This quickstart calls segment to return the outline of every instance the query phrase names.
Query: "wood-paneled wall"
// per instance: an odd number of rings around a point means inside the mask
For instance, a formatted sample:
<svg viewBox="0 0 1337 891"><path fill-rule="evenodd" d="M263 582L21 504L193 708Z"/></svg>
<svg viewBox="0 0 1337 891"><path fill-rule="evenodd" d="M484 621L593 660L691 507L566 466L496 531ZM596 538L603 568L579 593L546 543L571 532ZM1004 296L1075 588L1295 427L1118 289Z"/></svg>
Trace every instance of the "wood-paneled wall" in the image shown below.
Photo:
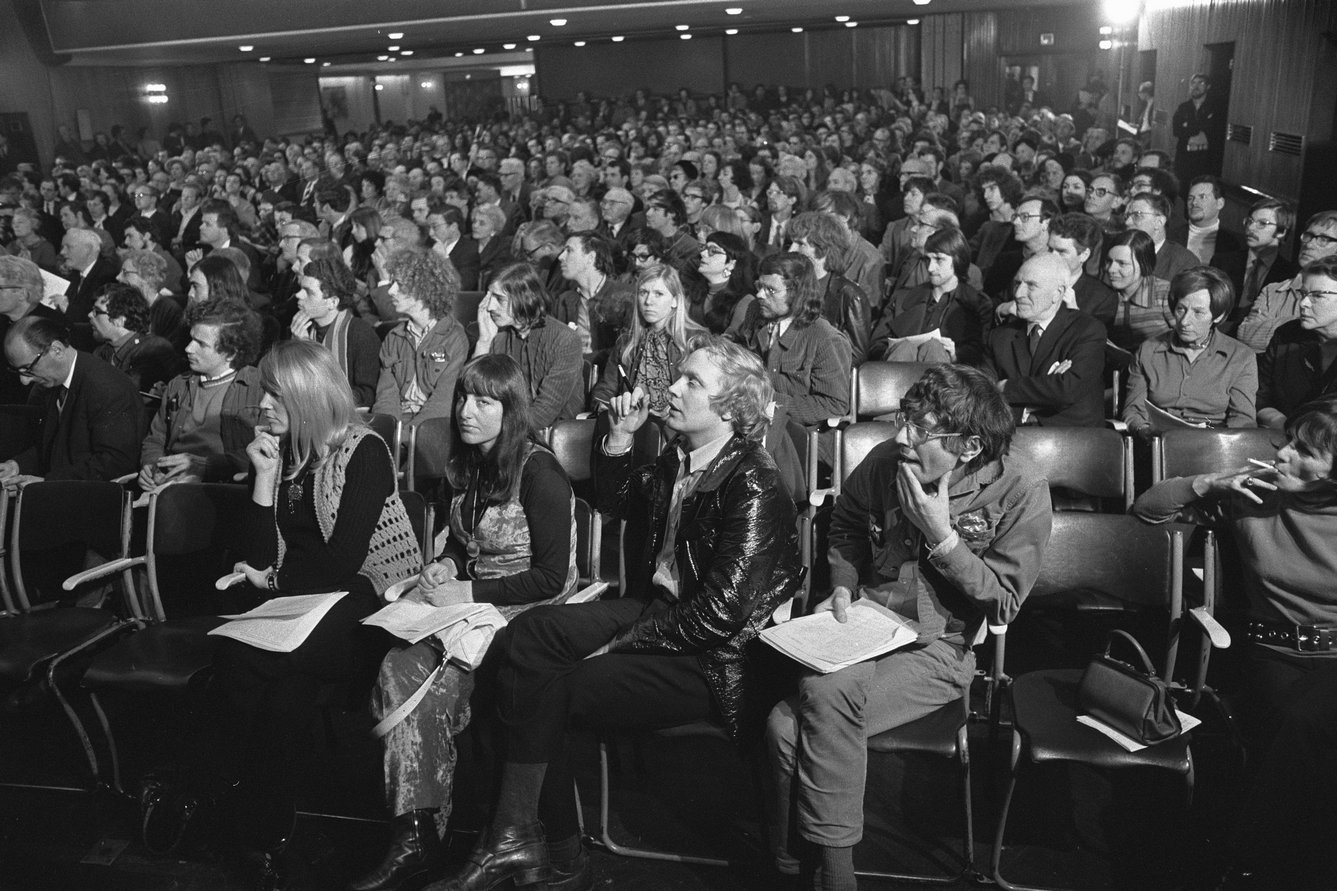
<svg viewBox="0 0 1337 891"><path fill-rule="evenodd" d="M1174 151L1168 123L1175 107L1186 98L1189 78L1207 66L1206 44L1235 42L1228 121L1254 128L1251 145L1226 142L1223 175L1226 180L1300 203L1302 216L1320 207L1336 207L1332 170L1319 168L1311 159L1333 148L1333 113L1337 102L1337 55L1330 34L1337 25L1337 5L1329 0L1181 0L1177 3L1151 2L1143 18L1138 37L1138 50L1157 49L1156 95L1158 103L1166 112L1166 125L1156 133L1155 145ZM1272 130L1305 135L1305 156L1297 157L1268 151L1268 138Z"/></svg>

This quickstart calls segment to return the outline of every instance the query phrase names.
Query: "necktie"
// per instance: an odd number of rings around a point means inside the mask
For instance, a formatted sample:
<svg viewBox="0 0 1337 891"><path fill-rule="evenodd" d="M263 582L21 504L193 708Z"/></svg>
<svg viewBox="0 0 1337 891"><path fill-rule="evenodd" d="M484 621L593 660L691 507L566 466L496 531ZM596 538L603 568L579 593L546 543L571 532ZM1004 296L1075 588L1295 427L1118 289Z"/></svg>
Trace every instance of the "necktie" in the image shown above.
<svg viewBox="0 0 1337 891"><path fill-rule="evenodd" d="M1037 325L1033 325L1028 334L1028 351L1033 359L1036 354L1038 345L1042 335L1042 329Z"/></svg>
<svg viewBox="0 0 1337 891"><path fill-rule="evenodd" d="M1261 288L1261 280L1263 276L1264 265L1259 258L1255 256L1250 259L1244 282L1241 298L1241 302L1245 304L1252 304Z"/></svg>
<svg viewBox="0 0 1337 891"><path fill-rule="evenodd" d="M68 391L67 387L62 385L57 388L56 401L58 414L63 413L63 408L66 402Z"/></svg>

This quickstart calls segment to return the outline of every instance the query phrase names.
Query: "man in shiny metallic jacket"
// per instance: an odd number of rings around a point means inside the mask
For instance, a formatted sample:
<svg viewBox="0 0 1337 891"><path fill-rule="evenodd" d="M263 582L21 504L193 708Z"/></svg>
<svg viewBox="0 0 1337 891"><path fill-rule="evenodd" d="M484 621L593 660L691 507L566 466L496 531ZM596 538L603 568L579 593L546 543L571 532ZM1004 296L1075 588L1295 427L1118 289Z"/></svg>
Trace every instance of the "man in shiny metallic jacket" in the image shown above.
<svg viewBox="0 0 1337 891"><path fill-rule="evenodd" d="M677 437L654 464L634 469L631 462L633 434L647 420L648 404L639 390L612 398L610 434L595 449L599 507L641 533L643 560L632 560L625 595L618 600L537 608L518 617L494 642L497 714L504 759L500 795L492 822L460 874L435 888L481 891L509 879L520 885L549 881L547 888L584 889L593 883L580 842L572 784L563 756L564 733L570 721L607 726L665 726L709 718L720 720L737 739L741 731L750 682L747 649L774 608L797 592L801 582L793 506L761 441L774 393L764 366L741 346L708 337L687 355L671 388L665 426Z"/></svg>

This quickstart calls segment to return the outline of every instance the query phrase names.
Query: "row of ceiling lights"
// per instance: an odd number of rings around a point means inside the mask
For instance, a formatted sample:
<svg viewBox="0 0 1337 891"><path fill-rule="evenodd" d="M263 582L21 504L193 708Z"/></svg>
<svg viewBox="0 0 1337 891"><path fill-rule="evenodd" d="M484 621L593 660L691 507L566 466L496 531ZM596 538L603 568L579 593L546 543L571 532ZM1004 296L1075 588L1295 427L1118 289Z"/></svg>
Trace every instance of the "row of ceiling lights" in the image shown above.
<svg viewBox="0 0 1337 891"><path fill-rule="evenodd" d="M377 55L377 62L395 61L397 57L389 56L389 52L398 52L400 57L413 56L414 50L402 49L397 43L387 46L388 54ZM851 20L850 15L838 15L833 18L847 28L857 28L859 23ZM689 40L693 38L688 24L675 25L675 30L679 32L680 39ZM564 18L554 18L548 22L554 27L565 27L569 21ZM724 10L727 15L734 16L742 14L742 7L729 7ZM392 32L386 35L392 42L404 39L404 32ZM239 50L244 53L254 52L255 46L243 44L239 46ZM517 47L518 43L506 43L502 45L503 51L514 51ZM533 34L526 37L529 43L541 41L541 35ZM740 32L736 27L724 30L725 35L734 36ZM612 43L619 43L625 40L624 34L610 37ZM573 45L577 47L587 46L588 40L577 40ZM307 57L302 60L306 64L316 64L317 58ZM486 52L486 48L474 48L472 54L481 55ZM805 29L799 25L791 28L792 33L802 33ZM917 5L926 5L932 0L912 0ZM906 25L919 25L919 19L908 19ZM272 57L260 56L257 61L270 62ZM465 54L462 50L454 53L455 58L463 58ZM324 60L321 67L329 67L332 62ZM525 52L532 52L532 48L526 47Z"/></svg>

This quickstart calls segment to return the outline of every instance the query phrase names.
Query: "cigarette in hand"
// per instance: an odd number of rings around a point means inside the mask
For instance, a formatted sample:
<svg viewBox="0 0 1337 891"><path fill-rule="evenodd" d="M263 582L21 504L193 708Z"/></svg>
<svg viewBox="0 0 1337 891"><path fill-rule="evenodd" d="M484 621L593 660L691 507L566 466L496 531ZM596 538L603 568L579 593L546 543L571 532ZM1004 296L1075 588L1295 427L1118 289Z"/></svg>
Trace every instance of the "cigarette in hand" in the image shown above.
<svg viewBox="0 0 1337 891"><path fill-rule="evenodd" d="M1253 458L1248 458L1246 462L1257 467L1270 470L1275 470L1275 463Z"/></svg>

